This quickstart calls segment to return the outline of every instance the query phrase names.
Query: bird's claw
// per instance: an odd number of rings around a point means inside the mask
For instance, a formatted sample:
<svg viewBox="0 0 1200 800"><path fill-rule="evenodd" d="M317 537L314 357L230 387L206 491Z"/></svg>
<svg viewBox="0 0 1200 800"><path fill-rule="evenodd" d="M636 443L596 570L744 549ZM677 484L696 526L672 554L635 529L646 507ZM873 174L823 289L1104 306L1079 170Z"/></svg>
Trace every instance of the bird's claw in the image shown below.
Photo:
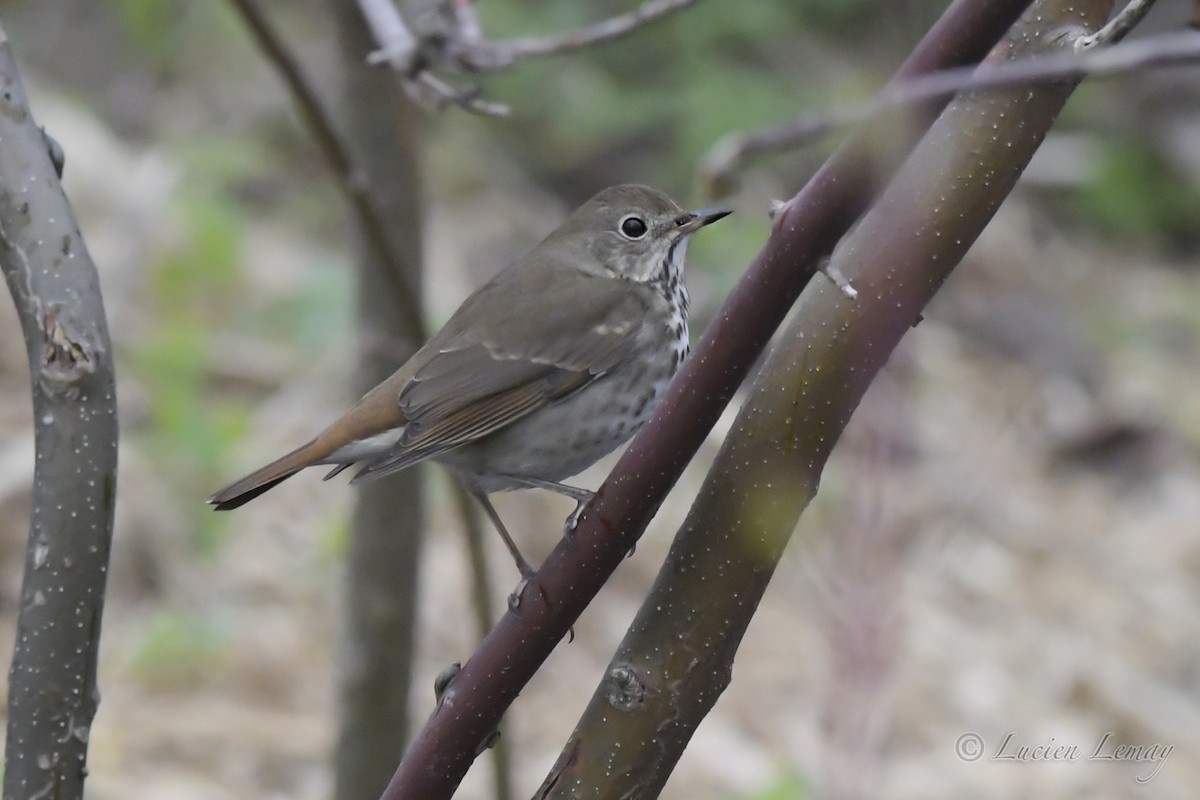
<svg viewBox="0 0 1200 800"><path fill-rule="evenodd" d="M521 603L522 596L524 591L530 583L530 577L523 577L508 597L507 603L510 610L516 611Z"/></svg>
<svg viewBox="0 0 1200 800"><path fill-rule="evenodd" d="M591 496L585 499L579 499L575 508L567 517L564 524L564 537L569 539L573 537L575 530L582 515L589 501L591 500Z"/></svg>

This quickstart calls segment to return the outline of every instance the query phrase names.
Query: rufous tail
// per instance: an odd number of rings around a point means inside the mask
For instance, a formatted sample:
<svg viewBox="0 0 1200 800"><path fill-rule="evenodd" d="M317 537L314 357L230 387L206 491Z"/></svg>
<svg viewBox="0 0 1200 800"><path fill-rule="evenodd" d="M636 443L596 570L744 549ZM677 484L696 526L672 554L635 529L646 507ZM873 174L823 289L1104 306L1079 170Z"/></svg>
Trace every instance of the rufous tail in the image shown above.
<svg viewBox="0 0 1200 800"><path fill-rule="evenodd" d="M234 509L257 497L303 469L317 463L328 454L324 448L317 448L318 440L314 440L254 472L212 495L207 501L215 510L222 511Z"/></svg>

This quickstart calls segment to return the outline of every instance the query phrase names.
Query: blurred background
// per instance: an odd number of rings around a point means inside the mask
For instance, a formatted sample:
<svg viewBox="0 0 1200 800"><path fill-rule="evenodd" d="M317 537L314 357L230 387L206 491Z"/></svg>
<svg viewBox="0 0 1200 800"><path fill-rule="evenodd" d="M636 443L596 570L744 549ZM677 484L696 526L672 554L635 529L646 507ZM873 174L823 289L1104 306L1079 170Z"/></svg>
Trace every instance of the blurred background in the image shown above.
<svg viewBox="0 0 1200 800"><path fill-rule="evenodd" d="M838 450L743 646L731 684L678 767L664 797L772 800L809 797L1192 797L1200 774L1200 380L1200 69L1188 67L1084 85L1011 198L870 391ZM344 202L277 77L227 3L180 0L2 1L0 15L30 90L35 115L67 152L65 184L101 276L117 360L122 418L120 490L88 787L92 798L327 798L337 713L335 668L351 488L305 473L234 514L214 515L202 502L213 490L312 436L353 399L355 267ZM719 138L870 96L945 7L931 0L758 0L752 3L706 2L610 46L521 65L481 81L487 97L512 106L510 119L484 119L455 110L425 115L419 131L426 232L425 300L431 321L442 322L470 290L551 231L568 210L605 185L632 180L662 186L687 205L704 202L697 165ZM637 548L506 717L520 796L530 794L552 764L652 579L731 418L728 413ZM429 507L413 717L420 723L433 706L432 678L449 662L467 659L478 637L469 608L467 559L445 472L426 470ZM794 194L837 141L753 161L725 202L739 213L694 240L688 261L697 335L766 237L768 202ZM11 303L0 303L0 656L9 659L26 530L34 450L25 352ZM486 0L478 8L489 38L552 33L629 9L634 3ZM299 0L265 5L329 104L336 64L327 3ZM553 547L570 502L528 493L497 498L498 507L533 561ZM1015 763L992 759L1006 745L1074 744L1084 756L1064 763ZM1174 747L1164 764L1087 759L1118 744ZM1138 34L1180 28L1192 10L1187 0L1162 0ZM488 532L498 601L517 581L505 552ZM480 758L461 796L487 797L490 765ZM983 758L963 758L964 733L981 737ZM611 458L577 481L596 487Z"/></svg>

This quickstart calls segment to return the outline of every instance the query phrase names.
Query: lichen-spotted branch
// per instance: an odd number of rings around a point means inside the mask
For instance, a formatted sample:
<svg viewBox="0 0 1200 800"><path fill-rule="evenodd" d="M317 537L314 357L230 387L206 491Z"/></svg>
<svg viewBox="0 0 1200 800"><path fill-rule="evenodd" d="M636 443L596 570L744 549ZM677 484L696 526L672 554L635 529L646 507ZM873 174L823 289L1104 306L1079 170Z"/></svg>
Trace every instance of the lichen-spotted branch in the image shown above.
<svg viewBox="0 0 1200 800"><path fill-rule="evenodd" d="M6 35L0 27L0 237L0 263L16 305L27 347L33 399L36 453L30 528L10 682L3 796L7 799L52 797L67 800L82 798L90 727L97 706L96 665L114 511L118 431L112 355L96 269L87 252L69 204L62 191L45 136L33 120Z"/></svg>
<svg viewBox="0 0 1200 800"><path fill-rule="evenodd" d="M400 75L402 86L414 101L435 108L458 106L480 115L505 116L510 111L506 105L482 99L477 86L456 86L434 73L436 68L480 73L506 70L529 58L549 56L608 43L624 37L646 25L694 5L699 0L648 0L636 8L581 29L560 32L546 36L504 40L485 40L472 0L453 0L442 7L443 14L426 14L426 28L416 32L401 14L393 0L356 0L379 46L369 57L371 63L386 64Z"/></svg>

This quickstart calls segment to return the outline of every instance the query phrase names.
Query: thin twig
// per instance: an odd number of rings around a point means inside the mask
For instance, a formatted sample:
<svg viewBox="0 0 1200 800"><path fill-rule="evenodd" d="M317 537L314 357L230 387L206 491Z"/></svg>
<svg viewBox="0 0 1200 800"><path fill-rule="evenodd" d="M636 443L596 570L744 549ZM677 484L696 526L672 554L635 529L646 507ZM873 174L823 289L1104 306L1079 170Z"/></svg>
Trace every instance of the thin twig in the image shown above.
<svg viewBox="0 0 1200 800"><path fill-rule="evenodd" d="M1071 80L1085 76L1108 77L1144 69L1182 65L1200 61L1200 32L1185 31L1157 36L1104 48L1070 52L996 66L973 66L946 70L893 84L885 88L871 100L849 105L837 110L803 116L790 123L745 134L734 134L719 141L704 159L701 172L707 185L718 191L727 185L749 157L766 152L803 147L834 131L859 124L885 111L964 91Z"/></svg>
<svg viewBox="0 0 1200 800"><path fill-rule="evenodd" d="M1101 44L1114 44L1125 38L1141 21L1154 5L1155 0L1132 0L1111 20L1095 34L1081 36L1075 45L1077 51L1081 52Z"/></svg>
<svg viewBox="0 0 1200 800"><path fill-rule="evenodd" d="M356 0L379 47L367 57L370 63L387 65L400 75L406 93L416 101L439 110L451 105L486 116L506 116L510 110L504 104L483 100L477 86L457 87L432 73L438 67L476 72L493 72L508 69L528 58L553 55L607 43L625 37L644 25L694 5L699 0L649 0L634 10L583 28L542 37L531 37L491 42L484 38L473 4L470 0L450 0L452 23L436 36L415 35L392 0Z"/></svg>
<svg viewBox="0 0 1200 800"><path fill-rule="evenodd" d="M638 8L584 28L540 37L529 37L491 42L481 41L464 46L453 54L462 67L476 71L497 71L507 69L527 58L549 56L607 43L627 36L644 25L694 5L699 0L649 0Z"/></svg>
<svg viewBox="0 0 1200 800"><path fill-rule="evenodd" d="M358 5L379 48L370 54L368 61L375 64L385 63L402 75L411 76L417 67L419 48L419 42L401 15L393 0L358 0Z"/></svg>
<svg viewBox="0 0 1200 800"><path fill-rule="evenodd" d="M387 226L372 196L367 171L354 164L348 148L326 112L316 93L304 76L301 68L269 23L255 0L231 0L267 57L275 66L291 93L297 109L330 166L337 175L339 187L343 190L361 223L367 244L387 268L388 280L394 282L394 294L403 315L406 334L414 344L422 343L427 337L418 298L403 278L402 260L391 244L387 234Z"/></svg>
<svg viewBox="0 0 1200 800"><path fill-rule="evenodd" d="M482 29L473 0L449 0L449 6L454 15L459 34L462 40L468 42L476 42L482 40L483 36Z"/></svg>
<svg viewBox="0 0 1200 800"><path fill-rule="evenodd" d="M508 116L508 106L479 99L480 91L476 86L455 87L432 73L426 60L447 46L443 42L439 47L429 46L423 50L421 40L413 33L392 0L356 0L379 48L367 56L368 63L385 64L400 76L404 91L414 102L440 110L452 105L485 116ZM461 25L461 15L456 18Z"/></svg>
<svg viewBox="0 0 1200 800"><path fill-rule="evenodd" d="M454 106L485 116L504 117L510 113L509 107L502 103L484 100L480 96L481 91L479 87L471 85L460 88L455 87L429 71L421 71L411 80L403 82L410 97L423 105L441 110L447 107Z"/></svg>

